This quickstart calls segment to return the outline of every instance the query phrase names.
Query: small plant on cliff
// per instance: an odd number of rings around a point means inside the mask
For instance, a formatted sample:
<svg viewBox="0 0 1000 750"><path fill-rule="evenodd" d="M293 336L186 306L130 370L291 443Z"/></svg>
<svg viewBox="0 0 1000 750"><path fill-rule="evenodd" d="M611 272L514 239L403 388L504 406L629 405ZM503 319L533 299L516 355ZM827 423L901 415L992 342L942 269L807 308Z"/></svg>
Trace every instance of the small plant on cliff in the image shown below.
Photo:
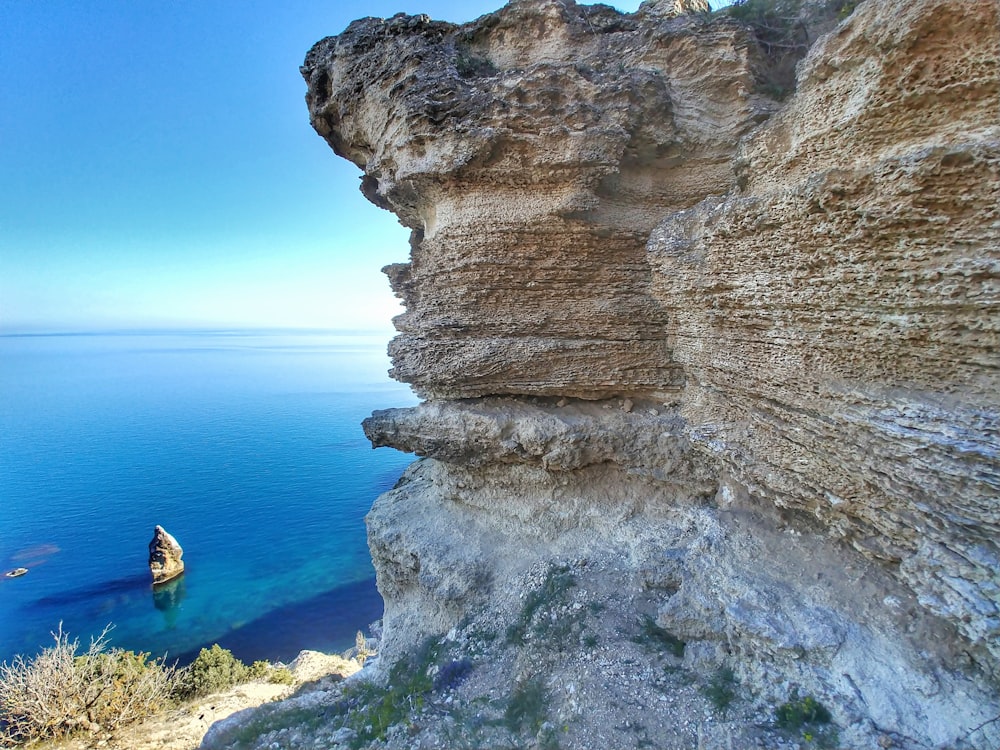
<svg viewBox="0 0 1000 750"><path fill-rule="evenodd" d="M789 701L775 708L775 723L778 728L798 736L810 746L823 749L839 747L839 733L831 723L832 718L830 712L812 696L800 697L797 690L793 690Z"/></svg>
<svg viewBox="0 0 1000 750"><path fill-rule="evenodd" d="M353 658L362 668L367 660L367 659L377 654L377 650L371 647L363 632L359 630L356 634L355 647L344 655L348 658Z"/></svg>
<svg viewBox="0 0 1000 750"><path fill-rule="evenodd" d="M831 720L831 714L824 706L811 696L799 697L797 690L793 690L790 700L775 709L775 721L778 728L798 731L807 725L828 724Z"/></svg>
<svg viewBox="0 0 1000 750"><path fill-rule="evenodd" d="M736 690L737 682L734 674L731 669L723 667L716 671L705 685L701 689L702 693L713 705L720 712L726 712L737 696Z"/></svg>
<svg viewBox="0 0 1000 750"><path fill-rule="evenodd" d="M547 717L549 697L542 676L536 675L518 684L512 692L505 709L504 722L509 730L516 733L526 729L533 734L537 733Z"/></svg>
<svg viewBox="0 0 1000 750"><path fill-rule="evenodd" d="M7 746L38 739L63 737L81 731L113 730L141 720L169 704L174 670L158 660L150 660L146 654L108 647L107 629L79 656L79 641L69 639L61 627L53 635L56 643L28 661L19 655L9 664L0 664L0 745Z"/></svg>
<svg viewBox="0 0 1000 750"><path fill-rule="evenodd" d="M839 20L843 20L852 14L859 4L860 0L832 0L831 5L837 12L837 16Z"/></svg>
<svg viewBox="0 0 1000 750"><path fill-rule="evenodd" d="M475 53L467 46L459 43L456 47L455 68L461 78L487 77L497 75L497 68L489 59Z"/></svg>
<svg viewBox="0 0 1000 750"><path fill-rule="evenodd" d="M445 663L434 676L433 681L433 689L437 692L452 690L461 685L473 670L473 664L468 658L464 657L458 659L453 659Z"/></svg>
<svg viewBox="0 0 1000 750"><path fill-rule="evenodd" d="M412 655L397 662L391 669L387 688L382 688L370 682L359 682L346 689L340 709L346 713L345 725L357 733L351 747L365 747L377 740L384 740L390 727L406 722L413 713L422 709L434 688L434 680L431 673L441 654L442 646L438 639L428 639Z"/></svg>
<svg viewBox="0 0 1000 750"><path fill-rule="evenodd" d="M748 25L765 57L766 67L759 72L758 81L763 92L778 100L784 100L795 88L795 67L798 61L804 57L811 43L806 25L802 20L804 0L736 0L722 12Z"/></svg>
<svg viewBox="0 0 1000 750"><path fill-rule="evenodd" d="M530 628L537 615L546 609L565 600L565 596L569 589L576 586L576 578L568 566L551 566L542 584L539 588L529 592L517 618L506 630L506 642L511 645L524 645Z"/></svg>

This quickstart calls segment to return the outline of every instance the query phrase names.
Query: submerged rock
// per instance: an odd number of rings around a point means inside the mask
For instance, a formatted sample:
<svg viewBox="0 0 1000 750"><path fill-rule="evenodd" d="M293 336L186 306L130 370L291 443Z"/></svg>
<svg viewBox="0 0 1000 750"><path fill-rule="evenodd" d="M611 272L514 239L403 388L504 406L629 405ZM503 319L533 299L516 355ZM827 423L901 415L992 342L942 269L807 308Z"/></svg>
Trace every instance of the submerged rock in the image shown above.
<svg viewBox="0 0 1000 750"><path fill-rule="evenodd" d="M156 525L153 537L149 544L149 565L152 575L154 585L165 583L179 576L184 572L185 566L182 560L183 549L174 537L164 530L162 526Z"/></svg>

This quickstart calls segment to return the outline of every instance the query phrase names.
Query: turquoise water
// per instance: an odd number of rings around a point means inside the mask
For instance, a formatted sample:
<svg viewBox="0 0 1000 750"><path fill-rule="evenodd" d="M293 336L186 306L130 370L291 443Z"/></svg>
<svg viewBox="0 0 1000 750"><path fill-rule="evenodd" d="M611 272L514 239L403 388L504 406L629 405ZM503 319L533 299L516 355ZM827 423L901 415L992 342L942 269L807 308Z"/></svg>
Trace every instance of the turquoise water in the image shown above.
<svg viewBox="0 0 1000 750"><path fill-rule="evenodd" d="M32 654L51 642L50 632L60 626L84 643L112 622L112 645L185 659L202 646L218 641L245 659L289 659L300 649L341 650L352 644L355 631L381 615L362 519L376 496L392 486L412 458L391 450L372 451L358 424L374 409L416 403L408 388L387 379L386 337L288 332L160 332L144 334L0 336L0 568L29 567L28 575L0 581L0 661L17 653ZM147 546L156 524L163 525L183 545L187 572L174 587L153 593L147 565Z"/></svg>

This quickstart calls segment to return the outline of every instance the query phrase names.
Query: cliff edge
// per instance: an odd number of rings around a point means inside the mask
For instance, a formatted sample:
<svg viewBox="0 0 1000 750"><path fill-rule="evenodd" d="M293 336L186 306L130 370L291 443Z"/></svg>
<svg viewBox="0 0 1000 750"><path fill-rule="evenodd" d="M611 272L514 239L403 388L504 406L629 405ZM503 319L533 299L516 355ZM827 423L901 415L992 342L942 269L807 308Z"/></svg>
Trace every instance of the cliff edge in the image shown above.
<svg viewBox="0 0 1000 750"><path fill-rule="evenodd" d="M407 311L396 319L392 373L427 399L416 408L376 412L364 425L371 442L423 456L368 516L369 541L385 603L383 672L428 635L479 643L479 660L508 664L513 693L541 678L565 727L561 746L588 747L597 731L578 710L580 655L602 647L578 628L555 648L533 629L542 606L526 612L534 592L558 571L617 609L605 617L627 639L630 622L683 644L671 666L697 675L730 674L747 696L781 705L808 693L828 708L846 747L992 747L1000 745L1000 149L1000 6L993 0L889 0L865 3L813 44L823 3L801 3L796 21L808 39L790 98L773 85L779 47L750 22L677 3L645 2L635 14L559 0L513 0L500 10L461 27L418 16L360 20L312 48L303 66L311 123L334 151L363 169L362 191L412 230L410 260L385 269ZM481 636L490 629L508 632L505 645ZM666 730L648 741L691 742Z"/></svg>

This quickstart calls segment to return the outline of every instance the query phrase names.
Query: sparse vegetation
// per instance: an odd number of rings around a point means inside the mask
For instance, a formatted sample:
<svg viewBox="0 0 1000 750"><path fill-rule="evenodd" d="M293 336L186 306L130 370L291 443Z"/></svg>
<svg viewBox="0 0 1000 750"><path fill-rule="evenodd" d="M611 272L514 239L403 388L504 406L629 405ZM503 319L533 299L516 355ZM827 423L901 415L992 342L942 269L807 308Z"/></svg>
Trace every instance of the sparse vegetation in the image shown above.
<svg viewBox="0 0 1000 750"><path fill-rule="evenodd" d="M456 689L466 679L473 669L473 663L467 658L464 657L459 659L454 659L449 661L443 665L434 677L433 686L434 691L439 692Z"/></svg>
<svg viewBox="0 0 1000 750"><path fill-rule="evenodd" d="M641 633L632 638L633 642L643 645L666 651L675 657L680 658L684 656L685 642L658 625L653 618L648 615L643 615L641 622Z"/></svg>
<svg viewBox="0 0 1000 750"><path fill-rule="evenodd" d="M294 676L290 669L283 667L275 667L269 669L267 676L267 681L273 684L288 685L292 685L294 682Z"/></svg>
<svg viewBox="0 0 1000 750"><path fill-rule="evenodd" d="M348 651L345 655L346 658L352 658L356 660L362 668L367 660L367 659L377 654L377 651L370 646L368 641L363 632L359 630L356 635L354 648Z"/></svg>
<svg viewBox="0 0 1000 750"><path fill-rule="evenodd" d="M266 661L257 661L248 666L235 657L231 651L222 648L216 643L210 648L203 648L196 659L187 667L178 672L175 688L177 697L185 700L223 691L243 682L270 677L271 668Z"/></svg>
<svg viewBox="0 0 1000 750"><path fill-rule="evenodd" d="M511 645L524 645L529 630L534 622L537 635L546 635L553 622L543 624L536 622L536 616L542 611L565 601L566 592L576 585L576 578L568 566L552 566L548 571L541 587L528 593L518 617L506 630L506 642Z"/></svg>
<svg viewBox="0 0 1000 750"><path fill-rule="evenodd" d="M831 720L831 716L828 710L812 696L799 697L798 692L794 690L789 701L777 707L775 711L775 721L777 726L782 729L797 731L808 725L828 724Z"/></svg>
<svg viewBox="0 0 1000 750"><path fill-rule="evenodd" d="M504 715L504 723L510 731L516 733L527 730L534 734L540 730L547 717L549 695L541 676L536 675L518 684L511 694Z"/></svg>
<svg viewBox="0 0 1000 750"><path fill-rule="evenodd" d="M41 739L58 739L85 732L112 732L145 719L182 701L220 692L240 683L264 679L276 684L294 684L294 676L290 670L260 661L247 665L216 644L201 651L192 664L181 670L146 654L109 647L110 626L81 653L79 641L70 639L61 626L54 636L55 644L31 659L18 656L9 664L0 664L0 746L12 746Z"/></svg>
<svg viewBox="0 0 1000 750"><path fill-rule="evenodd" d="M800 697L797 690L793 690L789 701L775 708L775 723L778 728L803 740L811 746L823 749L836 748L839 744L839 734L835 726L831 725L832 717L828 709L812 696Z"/></svg>
<svg viewBox="0 0 1000 750"><path fill-rule="evenodd" d="M487 58L476 54L468 47L459 43L456 48L455 66L459 76L463 78L486 77L496 75L498 68Z"/></svg>
<svg viewBox="0 0 1000 750"><path fill-rule="evenodd" d="M370 682L358 682L345 690L344 699L339 708L346 716L345 725L357 733L351 746L360 748L376 740L384 740L389 728L408 720L411 714L421 709L435 685L430 670L436 664L442 649L441 641L429 638L413 655L397 662L391 669L387 687L383 688Z"/></svg>
<svg viewBox="0 0 1000 750"><path fill-rule="evenodd" d="M702 688L702 692L717 710L721 712L726 712L737 696L736 688L738 684L734 673L731 669L723 667L717 670Z"/></svg>
<svg viewBox="0 0 1000 750"><path fill-rule="evenodd" d="M837 16L839 20L843 20L852 14L859 4L860 0L833 0L832 5L837 11Z"/></svg>
<svg viewBox="0 0 1000 750"><path fill-rule="evenodd" d="M0 745L8 746L43 738L58 738L82 731L112 731L143 719L169 704L174 673L172 668L146 654L108 647L108 628L79 656L79 641L70 639L61 627L54 635L55 644L28 660L18 656L9 664L0 665Z"/></svg>
<svg viewBox="0 0 1000 750"><path fill-rule="evenodd" d="M812 42L807 23L815 22L817 18L845 18L853 12L860 0L830 0L824 5L807 6L804 0L735 0L731 5L718 11L749 26L764 54L766 66L758 72L758 82L763 92L775 99L783 100L793 92L795 87L795 66L804 57Z"/></svg>

